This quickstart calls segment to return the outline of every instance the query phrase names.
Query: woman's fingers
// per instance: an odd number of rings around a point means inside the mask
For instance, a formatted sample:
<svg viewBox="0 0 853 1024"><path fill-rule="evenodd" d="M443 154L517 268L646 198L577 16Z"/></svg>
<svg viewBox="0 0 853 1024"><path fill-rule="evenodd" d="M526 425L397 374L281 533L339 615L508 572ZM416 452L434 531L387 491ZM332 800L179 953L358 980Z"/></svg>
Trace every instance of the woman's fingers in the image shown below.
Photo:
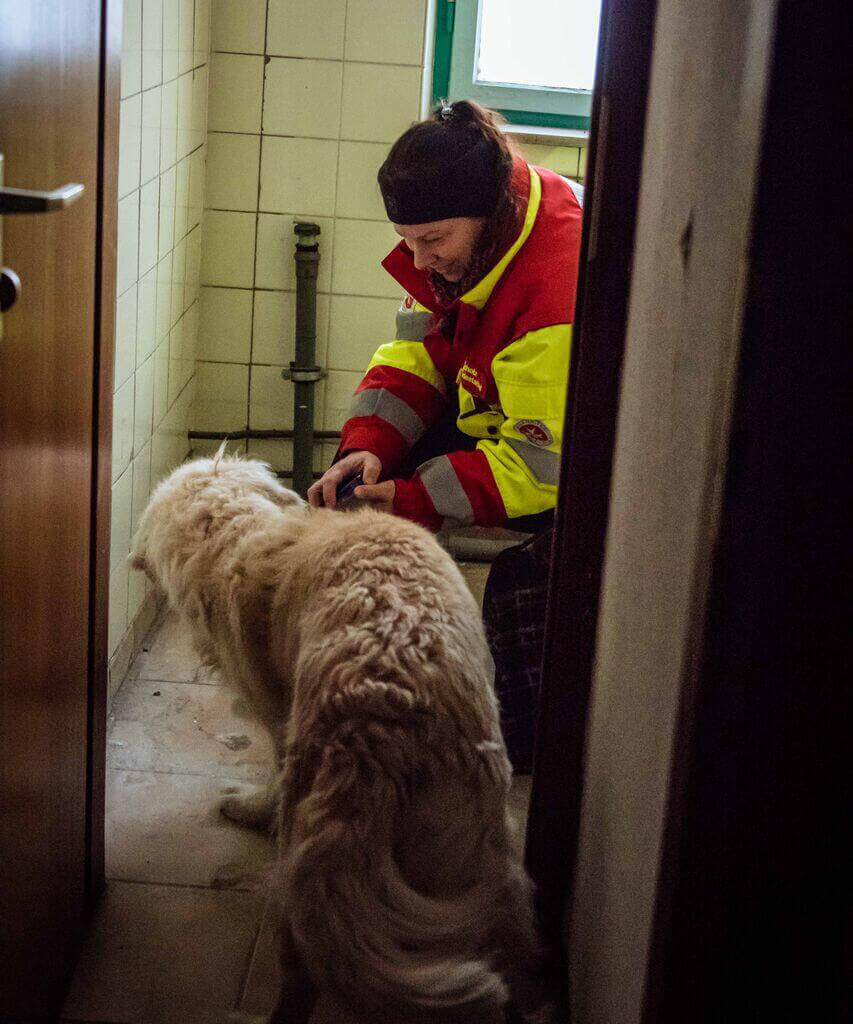
<svg viewBox="0 0 853 1024"><path fill-rule="evenodd" d="M352 452L329 468L323 476L309 487L307 494L309 504L314 507L324 506L335 509L337 503L336 492L345 480L360 470L366 485L376 485L382 468L379 458L368 451Z"/></svg>

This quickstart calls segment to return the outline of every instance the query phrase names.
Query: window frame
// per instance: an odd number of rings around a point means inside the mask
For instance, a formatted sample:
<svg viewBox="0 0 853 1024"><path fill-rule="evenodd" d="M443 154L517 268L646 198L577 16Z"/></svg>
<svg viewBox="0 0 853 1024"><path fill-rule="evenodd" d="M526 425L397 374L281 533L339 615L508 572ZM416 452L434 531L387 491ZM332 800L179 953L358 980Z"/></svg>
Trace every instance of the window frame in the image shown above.
<svg viewBox="0 0 853 1024"><path fill-rule="evenodd" d="M467 5L473 5L474 24L473 41L469 25L465 25L463 31L466 42L470 42L470 60L472 72L476 46L476 23L479 5L477 0L436 0L435 12L431 98L433 105L442 99L454 100L464 98L473 99L498 112L512 125L589 132L592 92L584 90L559 90L521 86L483 85L474 84L466 96L449 94L454 62L454 36L458 44L460 36L457 32L457 20L462 11L456 10L462 5L466 6L464 14L470 21L471 11ZM543 109L533 110L521 109L517 101L523 95L540 96L551 94L567 95L579 98L578 106L586 108L586 113L560 113ZM500 92L505 92L506 107ZM457 49L457 65L460 58Z"/></svg>

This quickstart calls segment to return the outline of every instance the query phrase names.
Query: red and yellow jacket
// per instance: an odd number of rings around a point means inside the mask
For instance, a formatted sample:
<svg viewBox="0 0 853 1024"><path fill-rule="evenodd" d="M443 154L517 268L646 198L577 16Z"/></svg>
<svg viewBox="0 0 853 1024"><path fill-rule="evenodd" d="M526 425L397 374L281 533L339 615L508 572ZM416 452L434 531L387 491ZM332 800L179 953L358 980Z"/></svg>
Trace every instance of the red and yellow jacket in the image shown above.
<svg viewBox="0 0 853 1024"><path fill-rule="evenodd" d="M456 322L453 338L444 337L438 319L450 311L438 307L426 272L415 269L411 250L402 242L382 263L408 294L398 314L396 340L380 346L355 394L349 418L342 430L341 451L368 450L381 459L384 478L391 478L406 454L438 417L451 388L458 387L459 406L457 429L478 440L474 450L452 452L422 464L411 479L395 479L394 512L435 530L452 525L496 525L555 507L580 244L582 213L578 190L557 174L516 160L512 185L527 205L521 232L502 258L479 283L455 302Z"/></svg>

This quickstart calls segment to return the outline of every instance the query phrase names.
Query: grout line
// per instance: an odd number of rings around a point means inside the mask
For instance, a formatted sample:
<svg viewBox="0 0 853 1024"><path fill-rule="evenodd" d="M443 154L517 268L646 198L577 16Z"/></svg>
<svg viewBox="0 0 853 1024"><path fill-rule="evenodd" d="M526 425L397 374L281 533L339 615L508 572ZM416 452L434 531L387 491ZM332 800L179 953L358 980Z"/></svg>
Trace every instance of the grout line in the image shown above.
<svg viewBox="0 0 853 1024"><path fill-rule="evenodd" d="M357 217L324 213L317 213L303 212L298 215L284 211L259 209L255 210L232 209L212 206L204 207L205 211L243 214L255 214L267 216L277 216L295 219L306 217L312 217L335 221L352 221L362 223L378 224L384 227L388 226L387 220L375 218Z"/></svg>
<svg viewBox="0 0 853 1024"><path fill-rule="evenodd" d="M318 57L277 53L259 53L247 51L236 51L217 49L211 49L211 55L215 54L254 57L262 57L267 56L273 59L320 62L330 64L353 64L371 66L381 68L420 69L421 65L417 63L386 62L352 59L344 57L338 58Z"/></svg>
<svg viewBox="0 0 853 1024"><path fill-rule="evenodd" d="M319 141L336 141L381 146L389 148L395 140L373 139L367 139L356 137L351 137L340 134L336 136L325 135L297 134L285 132L267 131L255 132L231 130L221 128L211 127L207 130L212 134L239 135L254 136L265 135L271 138L278 138ZM571 146L567 148L575 148Z"/></svg>

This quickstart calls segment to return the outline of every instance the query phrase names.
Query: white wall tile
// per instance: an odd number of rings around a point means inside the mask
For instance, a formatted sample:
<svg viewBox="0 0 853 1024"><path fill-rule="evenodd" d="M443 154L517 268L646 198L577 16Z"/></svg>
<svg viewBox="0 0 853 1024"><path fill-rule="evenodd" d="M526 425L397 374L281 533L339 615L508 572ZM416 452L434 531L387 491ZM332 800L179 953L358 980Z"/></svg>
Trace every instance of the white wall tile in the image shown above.
<svg viewBox="0 0 853 1024"><path fill-rule="evenodd" d="M139 453L150 440L153 430L154 359L152 354L139 368L135 375L134 408L134 438L133 447L134 453Z"/></svg>
<svg viewBox="0 0 853 1024"><path fill-rule="evenodd" d="M118 565L110 575L109 582L108 643L109 657L113 655L127 630L128 622L127 617L129 568L126 562Z"/></svg>
<svg viewBox="0 0 853 1024"><path fill-rule="evenodd" d="M345 54L345 59L349 61L380 62L421 66L423 59L426 0L348 0Z"/></svg>
<svg viewBox="0 0 853 1024"><path fill-rule="evenodd" d="M196 225L187 236L186 278L185 285L185 308L196 302L199 298L202 243L202 232L201 227Z"/></svg>
<svg viewBox="0 0 853 1024"><path fill-rule="evenodd" d="M196 0L195 7L194 48L194 55L193 62L196 67L209 61L210 43L211 0Z"/></svg>
<svg viewBox="0 0 853 1024"><path fill-rule="evenodd" d="M270 0L268 25L267 54L274 55L340 60L343 55L344 27L347 11L347 0Z"/></svg>
<svg viewBox="0 0 853 1024"><path fill-rule="evenodd" d="M249 367L243 365L201 362L196 367L197 387L196 402L193 419L195 429L203 430L222 431L245 429L247 422Z"/></svg>
<svg viewBox="0 0 853 1024"><path fill-rule="evenodd" d="M123 197L139 186L140 178L141 134L141 115L142 97L140 93L121 101L120 110L118 191L119 197Z"/></svg>
<svg viewBox="0 0 853 1024"><path fill-rule="evenodd" d="M208 135L208 159L206 177L206 197L205 204L208 208L238 211L253 211L257 209L260 143L260 136L212 132Z"/></svg>
<svg viewBox="0 0 853 1024"><path fill-rule="evenodd" d="M339 170L335 213L338 217L381 220L387 217L377 181L377 174L388 153L388 145L384 143L344 142L340 142Z"/></svg>
<svg viewBox="0 0 853 1024"><path fill-rule="evenodd" d="M142 43L142 0L124 0L123 7L122 36L121 91L122 98L141 91Z"/></svg>
<svg viewBox="0 0 853 1024"><path fill-rule="evenodd" d="M273 470L292 472L293 466L293 442L288 439L257 439L248 441L248 457L255 459L259 459L269 464ZM324 454L324 444L317 442L314 447L313 467L316 472L321 472L331 463L331 457L326 461ZM318 388L317 403L317 420L318 424L321 417L323 396ZM286 478L280 480L285 487L292 488L292 479Z"/></svg>
<svg viewBox="0 0 853 1024"><path fill-rule="evenodd" d="M158 258L159 210L160 178L155 178L142 187L140 194L139 262L139 275L143 276L153 269L156 265Z"/></svg>
<svg viewBox="0 0 853 1024"><path fill-rule="evenodd" d="M382 298L369 298L357 296L333 295L331 299L331 307L327 366L334 369L357 371L363 373L379 346L395 337L396 313L400 305L400 299Z"/></svg>
<svg viewBox="0 0 853 1024"><path fill-rule="evenodd" d="M137 285L135 284L116 299L114 366L114 377L113 390L117 390L134 372L135 366L137 326Z"/></svg>
<svg viewBox="0 0 853 1024"><path fill-rule="evenodd" d="M227 51L250 54L263 54L267 4L266 0L241 0L240 4L232 0L214 0L211 18L212 49L216 51Z"/></svg>
<svg viewBox="0 0 853 1024"><path fill-rule="evenodd" d="M334 245L334 221L330 218L310 216L301 213L288 215L260 214L258 219L257 255L255 281L255 287L282 290L295 290L296 284L294 264L295 240L293 229L295 220L307 220L318 224L321 230L318 242L320 257L318 277L318 291L326 292L330 291L332 260Z"/></svg>
<svg viewBox="0 0 853 1024"><path fill-rule="evenodd" d="M131 569L128 564L128 594L127 617L128 626L132 624L144 603L147 590L147 578L144 573Z"/></svg>
<svg viewBox="0 0 853 1024"><path fill-rule="evenodd" d="M161 91L161 128L160 151L160 171L166 170L176 162L177 150L178 83L175 78L162 86Z"/></svg>
<svg viewBox="0 0 853 1024"><path fill-rule="evenodd" d="M114 570L118 564L125 560L129 551L132 507L132 470L129 466L112 486L111 501L111 532L110 555L110 572Z"/></svg>
<svg viewBox="0 0 853 1024"><path fill-rule="evenodd" d="M211 457L217 453L222 443L221 440L193 438L191 442L192 446L192 457ZM245 456L247 452L247 440L239 440L229 439L226 443L225 454L230 455L238 455Z"/></svg>
<svg viewBox="0 0 853 1024"><path fill-rule="evenodd" d="M194 0L179 0L179 19L178 71L181 75L192 69L194 57Z"/></svg>
<svg viewBox="0 0 853 1024"><path fill-rule="evenodd" d="M170 327L172 271L172 251L170 250L164 258L159 261L157 268L157 293L155 331L155 336L158 347L163 340L167 338Z"/></svg>
<svg viewBox="0 0 853 1024"><path fill-rule="evenodd" d="M205 361L242 363L249 364L252 336L252 318L253 292L249 290L203 287L200 295L199 358Z"/></svg>
<svg viewBox="0 0 853 1024"><path fill-rule="evenodd" d="M330 216L334 214L338 141L319 139L265 137L261 150L260 209L266 212L283 212L298 209L317 216Z"/></svg>
<svg viewBox="0 0 853 1024"><path fill-rule="evenodd" d="M205 211L203 224L204 236L201 277L202 284L238 287L251 287L253 282L255 231L255 215L247 213L214 211Z"/></svg>
<svg viewBox="0 0 853 1024"><path fill-rule="evenodd" d="M563 146L549 146L521 143L518 147L528 163L545 167L565 176L577 179L578 173L580 150L576 148Z"/></svg>
<svg viewBox="0 0 853 1024"><path fill-rule="evenodd" d="M157 288L157 268L155 267L139 280L138 287L137 314L137 335L136 358L137 367L150 357L156 346L156 310Z"/></svg>
<svg viewBox="0 0 853 1024"><path fill-rule="evenodd" d="M258 459L268 464L273 471L292 471L293 459L293 445L290 440L282 439L267 439L265 440L249 440L248 445L248 456L253 459ZM290 487L290 480L285 479L280 481L285 487Z"/></svg>
<svg viewBox="0 0 853 1024"><path fill-rule="evenodd" d="M173 253L172 276L171 313L171 323L173 327L184 313L184 296L186 277L186 241L182 240L176 244Z"/></svg>
<svg viewBox="0 0 853 1024"><path fill-rule="evenodd" d="M344 63L344 70L341 127L341 139L392 143L417 119L419 114L421 70L417 67L399 67L377 64Z"/></svg>
<svg viewBox="0 0 853 1024"><path fill-rule="evenodd" d="M112 482L116 481L130 463L133 449L133 416L134 394L134 378L131 377L115 391L113 402L112 473Z"/></svg>
<svg viewBox="0 0 853 1024"><path fill-rule="evenodd" d="M293 429L293 384L281 377L282 366L252 365L251 370L251 379L249 409L249 424L252 429ZM316 391L320 391L319 384Z"/></svg>
<svg viewBox="0 0 853 1024"><path fill-rule="evenodd" d="M325 430L339 430L348 417L353 395L364 374L345 371L330 370L326 381L324 409L321 428Z"/></svg>
<svg viewBox="0 0 853 1024"><path fill-rule="evenodd" d="M162 0L143 0L142 5L142 86L144 90L160 84L162 80L163 48L163 17Z"/></svg>
<svg viewBox="0 0 853 1024"><path fill-rule="evenodd" d="M191 230L201 222L204 201L206 169L206 145L193 152L190 157L191 164L190 169L190 184L188 218L188 229Z"/></svg>
<svg viewBox="0 0 853 1024"><path fill-rule="evenodd" d="M176 169L173 165L160 176L159 207L158 257L162 259L174 246L174 229L176 185Z"/></svg>
<svg viewBox="0 0 853 1024"><path fill-rule="evenodd" d="M147 500L151 462L161 472L180 461L189 449L186 434L195 393L194 374L198 325L197 303L201 231L200 222L204 191L209 0L125 0L120 139L115 372L117 376L113 408L114 510L119 516L113 538L114 554L128 546L126 487L132 471L132 517L136 518ZM110 650L115 648L144 599L147 582L139 573L129 579L123 556L111 575L110 614ZM170 342L173 308L177 323L174 329L172 391L169 395ZM164 206L162 251L160 235L160 206ZM254 259L254 237L245 248ZM164 175L161 201L161 170Z"/></svg>
<svg viewBox="0 0 853 1024"><path fill-rule="evenodd" d="M214 53L212 57L209 100L208 121L210 130L256 133L260 132L264 65L264 58L259 56Z"/></svg>
<svg viewBox="0 0 853 1024"><path fill-rule="evenodd" d="M185 310L184 317L185 324L184 335L184 356L188 364L187 378L191 377L195 370L195 364L198 354L198 344L200 317L200 304L197 300Z"/></svg>
<svg viewBox="0 0 853 1024"><path fill-rule="evenodd" d="M339 135L341 113L341 84L342 64L338 62L281 58L273 57L266 66L266 83L264 96L263 129L264 133L334 139Z"/></svg>
<svg viewBox="0 0 853 1024"><path fill-rule="evenodd" d="M193 150L204 144L207 130L208 112L208 88L209 78L208 65L206 64L194 70L192 79L191 146Z"/></svg>
<svg viewBox="0 0 853 1024"><path fill-rule="evenodd" d="M187 234L188 224L189 189L190 179L190 158L186 157L177 164L176 173L175 218L175 240L182 239Z"/></svg>
<svg viewBox="0 0 853 1024"><path fill-rule="evenodd" d="M176 78L179 72L180 32L180 0L163 0L163 81L166 82Z"/></svg>
<svg viewBox="0 0 853 1024"><path fill-rule="evenodd" d="M400 240L388 222L379 222L338 219L335 223L335 244L333 256L332 292L342 294L397 298L400 294L400 285L381 267L381 262Z"/></svg>
<svg viewBox="0 0 853 1024"><path fill-rule="evenodd" d="M259 364L288 365L295 357L295 310L296 292L256 291L255 295L252 340L252 362ZM325 365L329 325L329 295L321 293L317 295L316 312L316 360L319 365Z"/></svg>
<svg viewBox="0 0 853 1024"><path fill-rule="evenodd" d="M117 276L117 294L121 294L137 281L138 275L139 191L133 192L118 203Z"/></svg>
<svg viewBox="0 0 853 1024"><path fill-rule="evenodd" d="M168 393L169 346L169 335L157 346L154 357L153 430L157 429L168 411L167 399Z"/></svg>
<svg viewBox="0 0 853 1024"><path fill-rule="evenodd" d="M141 183L146 184L160 172L161 116L162 90L159 86L146 91L142 95L141 161Z"/></svg>
<svg viewBox="0 0 853 1024"><path fill-rule="evenodd" d="M179 160L187 156L195 146L196 142L192 127L193 79L193 71L190 70L180 76L178 80L177 150L177 159Z"/></svg>
<svg viewBox="0 0 853 1024"><path fill-rule="evenodd" d="M169 407L173 405L181 391L186 380L184 364L185 360L184 341L184 323L183 319L174 325L170 333L169 350L169 362L167 400Z"/></svg>
<svg viewBox="0 0 853 1024"><path fill-rule="evenodd" d="M151 438L134 457L132 465L133 483L131 513L131 541L138 526L140 517L146 506L150 494Z"/></svg>

